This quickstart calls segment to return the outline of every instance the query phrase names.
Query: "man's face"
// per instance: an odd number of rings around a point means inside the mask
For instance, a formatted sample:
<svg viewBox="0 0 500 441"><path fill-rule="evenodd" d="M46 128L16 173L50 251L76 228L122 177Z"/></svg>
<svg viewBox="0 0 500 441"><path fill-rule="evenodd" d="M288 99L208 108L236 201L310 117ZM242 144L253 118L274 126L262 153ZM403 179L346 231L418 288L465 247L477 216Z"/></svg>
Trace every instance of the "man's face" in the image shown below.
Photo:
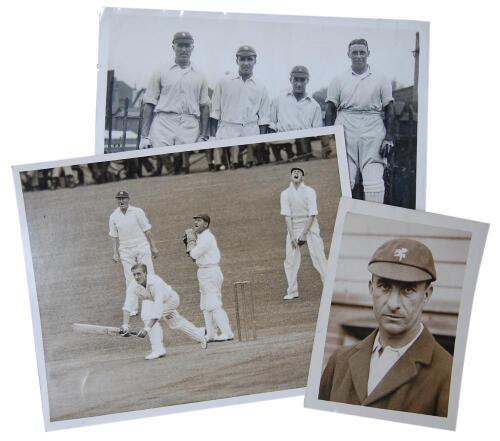
<svg viewBox="0 0 500 441"><path fill-rule="evenodd" d="M124 210L128 209L129 203L129 198L125 197L119 197L121 198L117 198L118 206L120 209Z"/></svg>
<svg viewBox="0 0 500 441"><path fill-rule="evenodd" d="M290 82L292 86L293 93L296 94L304 94L306 91L306 87L309 80L307 77L300 76L296 76L292 75L290 78Z"/></svg>
<svg viewBox="0 0 500 441"><path fill-rule="evenodd" d="M147 273L143 271L143 269L139 267L133 270L132 273L135 280L139 285L146 286Z"/></svg>
<svg viewBox="0 0 500 441"><path fill-rule="evenodd" d="M198 234L202 232L208 228L208 223L202 219L200 218L195 218L193 221L193 228L194 232Z"/></svg>
<svg viewBox="0 0 500 441"><path fill-rule="evenodd" d="M303 182L304 176L303 178L303 173L299 170L293 170L291 174L291 181L296 184L299 184Z"/></svg>
<svg viewBox="0 0 500 441"><path fill-rule="evenodd" d="M186 63L190 61L190 59L192 52L194 48L194 45L189 42L179 41L175 43L172 45L175 55L175 60L178 62L182 62Z"/></svg>
<svg viewBox="0 0 500 441"><path fill-rule="evenodd" d="M374 314L380 329L391 335L402 337L406 334L411 335L420 325L423 307L429 299L432 293L432 286L427 282L401 282L372 275L372 279L369 283L369 289L373 299L373 306Z"/></svg>
<svg viewBox="0 0 500 441"><path fill-rule="evenodd" d="M239 67L239 74L243 76L250 76L253 74L253 70L256 63L256 56L250 55L240 55L242 56L237 56L237 63Z"/></svg>
<svg viewBox="0 0 500 441"><path fill-rule="evenodd" d="M361 44L355 44L350 47L348 52L348 56L351 60L351 64L353 69L358 70L362 70L366 69L367 65L367 59L370 53L368 49L365 45Z"/></svg>

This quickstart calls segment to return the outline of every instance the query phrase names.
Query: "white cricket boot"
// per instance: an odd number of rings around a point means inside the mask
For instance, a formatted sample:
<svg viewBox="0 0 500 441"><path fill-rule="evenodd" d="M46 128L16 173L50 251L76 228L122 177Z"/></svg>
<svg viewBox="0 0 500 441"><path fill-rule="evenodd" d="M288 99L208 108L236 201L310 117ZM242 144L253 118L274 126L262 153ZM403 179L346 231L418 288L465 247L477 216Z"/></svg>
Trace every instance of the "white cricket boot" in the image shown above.
<svg viewBox="0 0 500 441"><path fill-rule="evenodd" d="M287 293L283 298L285 300L289 300L294 299L299 297L299 296L298 292Z"/></svg>
<svg viewBox="0 0 500 441"><path fill-rule="evenodd" d="M166 350L164 349L161 351L153 351L147 355L145 357L146 360L151 360L158 359L166 356Z"/></svg>

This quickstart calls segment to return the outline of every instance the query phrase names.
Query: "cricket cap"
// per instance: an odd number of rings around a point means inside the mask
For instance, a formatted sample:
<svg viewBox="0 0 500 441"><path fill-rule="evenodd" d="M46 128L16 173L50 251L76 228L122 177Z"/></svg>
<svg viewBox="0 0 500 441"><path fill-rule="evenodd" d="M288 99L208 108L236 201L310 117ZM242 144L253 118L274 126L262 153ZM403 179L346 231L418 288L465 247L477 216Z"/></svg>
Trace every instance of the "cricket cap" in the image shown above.
<svg viewBox="0 0 500 441"><path fill-rule="evenodd" d="M300 77L309 78L309 71L306 66L298 65L294 67L293 67L290 74L291 76Z"/></svg>
<svg viewBox="0 0 500 441"><path fill-rule="evenodd" d="M257 56L255 49L251 46L247 45L242 45L244 46L239 47L236 54L238 56Z"/></svg>
<svg viewBox="0 0 500 441"><path fill-rule="evenodd" d="M181 42L185 42L194 43L194 40L192 36L189 32L178 32L174 34L174 35L172 43Z"/></svg>
<svg viewBox="0 0 500 441"><path fill-rule="evenodd" d="M429 248L420 242L412 239L401 238L391 240L381 245L374 253L368 265L368 270L373 274L377 276L397 281L409 282L436 281L436 270L433 256Z"/></svg>
<svg viewBox="0 0 500 441"><path fill-rule="evenodd" d="M119 191L116 195L115 197L116 199L125 198L129 198L129 194L125 191L121 190L123 191Z"/></svg>
<svg viewBox="0 0 500 441"><path fill-rule="evenodd" d="M291 174L296 170L297 170L301 172L304 177L305 175L305 174L304 170L298 167L293 167L290 172Z"/></svg>
<svg viewBox="0 0 500 441"><path fill-rule="evenodd" d="M201 219L206 222L207 222L209 226L211 220L209 215L205 213L201 213L193 216L193 219Z"/></svg>

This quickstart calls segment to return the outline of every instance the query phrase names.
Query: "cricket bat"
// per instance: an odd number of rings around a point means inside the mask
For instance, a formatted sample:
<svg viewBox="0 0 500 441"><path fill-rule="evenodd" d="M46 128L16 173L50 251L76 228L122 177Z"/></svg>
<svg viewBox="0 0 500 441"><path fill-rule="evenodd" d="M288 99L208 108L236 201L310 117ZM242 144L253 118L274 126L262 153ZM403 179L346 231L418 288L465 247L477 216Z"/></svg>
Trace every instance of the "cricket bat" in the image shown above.
<svg viewBox="0 0 500 441"><path fill-rule="evenodd" d="M87 324L73 323L73 331L77 333L92 334L111 335L115 336L122 335L119 327L106 326ZM132 330L125 336L133 335L137 335L138 332Z"/></svg>

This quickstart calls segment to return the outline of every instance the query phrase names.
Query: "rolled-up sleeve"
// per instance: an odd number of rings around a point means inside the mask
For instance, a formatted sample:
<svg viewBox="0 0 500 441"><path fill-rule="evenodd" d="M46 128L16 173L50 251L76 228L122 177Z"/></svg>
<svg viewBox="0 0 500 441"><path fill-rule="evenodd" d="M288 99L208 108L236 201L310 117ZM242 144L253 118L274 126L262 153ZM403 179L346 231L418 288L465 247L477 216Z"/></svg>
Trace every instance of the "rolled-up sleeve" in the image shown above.
<svg viewBox="0 0 500 441"><path fill-rule="evenodd" d="M287 194L286 190L281 193L280 200L280 205L281 211L280 209L280 214L284 216L291 216L290 207L288 200Z"/></svg>
<svg viewBox="0 0 500 441"><path fill-rule="evenodd" d="M151 77L149 82L147 88L144 98L144 103L152 104L152 105L156 106L158 102L159 98L161 94L161 75L159 71L156 71Z"/></svg>
<svg viewBox="0 0 500 441"><path fill-rule="evenodd" d="M143 232L150 230L152 228L150 223L142 209L137 209L137 219L139 224Z"/></svg>
<svg viewBox="0 0 500 441"><path fill-rule="evenodd" d="M314 100L313 101L316 105L315 104L315 108L312 121L312 128L318 128L323 126L323 121L321 108L319 104Z"/></svg>
<svg viewBox="0 0 500 441"><path fill-rule="evenodd" d="M262 90L262 94L260 104L258 111L258 125L269 125L271 121L270 120L270 116L271 108L269 96L267 90L264 85Z"/></svg>
<svg viewBox="0 0 500 441"><path fill-rule="evenodd" d="M327 92L326 102L331 102L337 107L339 106L340 100L340 93L339 80L335 78L331 82L328 87Z"/></svg>
<svg viewBox="0 0 500 441"><path fill-rule="evenodd" d="M386 107L389 103L393 101L392 91L392 87L391 82L385 79L384 80L381 87L381 96L380 98L382 103L382 107Z"/></svg>
<svg viewBox="0 0 500 441"><path fill-rule="evenodd" d="M308 204L307 202L308 214L309 216L313 216L318 215L317 203L316 198L316 193L314 189L310 188L307 197Z"/></svg>
<svg viewBox="0 0 500 441"><path fill-rule="evenodd" d="M199 105L201 106L205 106L210 104L210 100L208 92L208 87L207 83L205 79L203 79L202 84L200 90Z"/></svg>
<svg viewBox="0 0 500 441"><path fill-rule="evenodd" d="M221 119L221 102L222 86L220 82L216 85L216 86L212 95L211 106L210 117L214 119L219 120Z"/></svg>
<svg viewBox="0 0 500 441"><path fill-rule="evenodd" d="M114 238L118 238L118 231L115 223L112 216L110 216L109 221L109 236Z"/></svg>

